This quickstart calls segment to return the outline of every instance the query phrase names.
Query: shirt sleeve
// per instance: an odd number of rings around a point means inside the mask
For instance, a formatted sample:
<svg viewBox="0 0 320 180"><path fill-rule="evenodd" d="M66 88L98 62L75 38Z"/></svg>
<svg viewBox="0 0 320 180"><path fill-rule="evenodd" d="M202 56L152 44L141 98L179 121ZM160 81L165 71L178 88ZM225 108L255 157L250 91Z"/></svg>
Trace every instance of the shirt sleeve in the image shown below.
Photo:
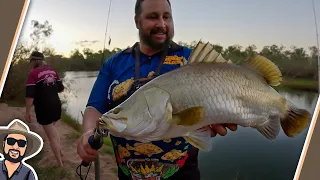
<svg viewBox="0 0 320 180"><path fill-rule="evenodd" d="M26 97L29 98L34 98L35 94L36 86L36 80L32 72L33 71L29 72L28 77L26 84Z"/></svg>
<svg viewBox="0 0 320 180"><path fill-rule="evenodd" d="M108 90L112 80L112 63L115 58L115 56L111 56L108 60L105 61L102 67L99 72L96 80L91 91L86 107L92 107L98 110L102 114L108 111L108 106L107 108L108 101L108 97L107 99L108 94Z"/></svg>
<svg viewBox="0 0 320 180"><path fill-rule="evenodd" d="M58 92L62 92L64 90L64 86L62 81L58 73L56 71L57 80Z"/></svg>
<svg viewBox="0 0 320 180"><path fill-rule="evenodd" d="M28 177L25 179L30 180L36 180L35 177L35 176L32 170L29 170Z"/></svg>

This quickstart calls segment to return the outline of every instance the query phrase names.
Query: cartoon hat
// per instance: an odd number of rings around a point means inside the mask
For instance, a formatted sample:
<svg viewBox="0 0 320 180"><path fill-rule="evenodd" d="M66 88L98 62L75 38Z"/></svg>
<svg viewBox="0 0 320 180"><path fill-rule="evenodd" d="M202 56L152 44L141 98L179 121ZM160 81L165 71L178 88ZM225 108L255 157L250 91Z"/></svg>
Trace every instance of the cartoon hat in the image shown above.
<svg viewBox="0 0 320 180"><path fill-rule="evenodd" d="M43 145L43 141L41 137L35 133L30 131L28 127L21 121L17 119L15 119L6 127L0 129L0 141L3 141L5 136L8 134L21 134L25 136L26 136L27 142L27 149L26 147L25 157L29 157L28 156L37 154L41 149ZM0 147L0 153L3 154L3 149L4 148Z"/></svg>

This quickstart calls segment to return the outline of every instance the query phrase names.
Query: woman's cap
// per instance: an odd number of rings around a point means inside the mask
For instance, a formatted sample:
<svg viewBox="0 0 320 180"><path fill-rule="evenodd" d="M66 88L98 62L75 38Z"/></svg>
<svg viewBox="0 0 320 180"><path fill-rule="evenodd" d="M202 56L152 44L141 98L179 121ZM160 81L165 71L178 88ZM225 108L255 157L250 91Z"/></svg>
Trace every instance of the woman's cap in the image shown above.
<svg viewBox="0 0 320 180"><path fill-rule="evenodd" d="M33 51L35 52L32 52L29 58L29 60L44 60L44 56L43 53L37 51Z"/></svg>

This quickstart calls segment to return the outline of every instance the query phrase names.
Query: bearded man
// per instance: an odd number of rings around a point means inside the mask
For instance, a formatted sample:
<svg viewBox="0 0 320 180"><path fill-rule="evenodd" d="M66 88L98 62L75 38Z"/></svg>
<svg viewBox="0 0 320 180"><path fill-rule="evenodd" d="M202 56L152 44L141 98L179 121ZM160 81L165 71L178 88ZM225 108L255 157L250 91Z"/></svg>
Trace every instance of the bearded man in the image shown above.
<svg viewBox="0 0 320 180"><path fill-rule="evenodd" d="M88 142L89 136L93 135L93 131L99 118L105 113L118 105L125 100L140 87L157 76L180 67L183 63L183 59L187 59L191 53L191 49L179 45L172 40L174 33L174 26L171 5L169 0L136 0L135 15L134 20L139 33L140 42L135 43L133 46L112 56L105 62L100 70L90 95L86 109L84 113L83 124L84 133L80 139L77 149L78 154L84 161L89 162L94 161L98 152L91 148ZM139 179L150 180L158 180L162 179L173 180L181 179L186 180L200 180L200 173L198 167L198 150L181 137L175 138L143 144L132 140L111 136L118 167L118 174L119 180ZM237 130L237 125L215 125L204 127L211 130L213 137L217 134L224 135L227 133L226 127L232 130ZM181 153L176 157L177 154L171 155L167 155L173 150L176 152L188 152L186 153Z"/></svg>

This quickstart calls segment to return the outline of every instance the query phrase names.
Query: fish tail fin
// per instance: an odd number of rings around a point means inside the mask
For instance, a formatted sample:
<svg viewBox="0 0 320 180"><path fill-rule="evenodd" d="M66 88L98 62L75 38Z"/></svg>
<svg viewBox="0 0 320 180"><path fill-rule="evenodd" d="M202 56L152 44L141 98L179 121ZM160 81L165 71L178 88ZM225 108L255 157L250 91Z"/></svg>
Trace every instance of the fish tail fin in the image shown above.
<svg viewBox="0 0 320 180"><path fill-rule="evenodd" d="M277 65L272 62L272 61L265 57L260 55L253 55L247 60L245 65L244 66L248 67L253 70L255 71L262 76L263 76L267 83L272 86L277 86L281 84L282 78L282 74L280 70Z"/></svg>
<svg viewBox="0 0 320 180"><path fill-rule="evenodd" d="M289 103L287 111L284 117L281 117L281 126L285 134L289 137L293 137L297 135L303 131L308 125L311 119L311 114L305 109L296 108L294 105L290 104Z"/></svg>
<svg viewBox="0 0 320 180"><path fill-rule="evenodd" d="M190 55L188 59L188 64L203 63L207 63L220 62L224 63L228 62L228 63L232 63L231 60L228 61L222 57L221 53L218 53L214 48L209 42L205 43L201 42L201 40L200 40L195 47Z"/></svg>
<svg viewBox="0 0 320 180"><path fill-rule="evenodd" d="M198 130L191 132L184 136L183 137L185 140L193 146L201 150L207 151L208 152L212 150L212 145L210 139L211 141L211 133L208 129L202 130L204 129L198 129Z"/></svg>

